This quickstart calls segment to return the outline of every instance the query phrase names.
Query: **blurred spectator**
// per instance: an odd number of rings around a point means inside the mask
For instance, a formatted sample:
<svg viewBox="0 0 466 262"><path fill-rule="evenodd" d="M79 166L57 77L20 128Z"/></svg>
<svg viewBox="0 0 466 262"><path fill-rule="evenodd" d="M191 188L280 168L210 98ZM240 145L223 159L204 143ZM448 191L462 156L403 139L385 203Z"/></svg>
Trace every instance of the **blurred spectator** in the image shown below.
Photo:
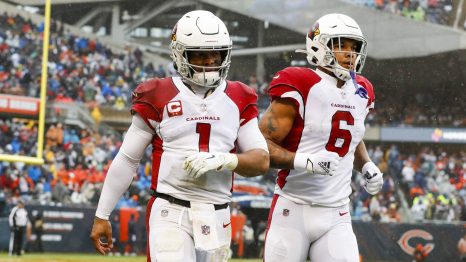
<svg viewBox="0 0 466 262"><path fill-rule="evenodd" d="M398 207L397 207L396 203L391 203L387 212L388 212L388 222L392 222L397 223L401 222L401 217L398 211Z"/></svg>
<svg viewBox="0 0 466 262"><path fill-rule="evenodd" d="M254 240L254 230L252 226L251 220L248 219L245 224L243 228L244 248L244 253L243 257L248 258L252 258L256 257L256 254L252 253L254 252L256 248L256 244Z"/></svg>
<svg viewBox="0 0 466 262"><path fill-rule="evenodd" d="M457 248L459 254L459 257L461 262L466 262L466 235L465 235L458 241Z"/></svg>
<svg viewBox="0 0 466 262"><path fill-rule="evenodd" d="M26 227L28 223L28 213L25 208L25 204L23 200L19 200L17 205L11 210L9 217L9 223L11 231L12 231L10 243L14 243L10 246L9 255L15 255L20 256L24 252L23 247L24 238L26 231Z"/></svg>
<svg viewBox="0 0 466 262"><path fill-rule="evenodd" d="M373 221L380 221L381 217L381 204L380 204L378 195L376 195L371 198L369 208L371 217Z"/></svg>
<svg viewBox="0 0 466 262"><path fill-rule="evenodd" d="M247 219L246 215L242 212L239 206L240 205L236 203L232 203L231 208L231 221L230 225L232 229L232 248L233 256L236 257L240 257L240 258L244 256L244 243L243 228L246 223Z"/></svg>
<svg viewBox="0 0 466 262"><path fill-rule="evenodd" d="M257 226L255 233L255 237L257 244L258 251L259 251L257 255L256 253L256 257L263 258L264 250L265 238L267 227L267 222L265 221L260 221Z"/></svg>
<svg viewBox="0 0 466 262"><path fill-rule="evenodd" d="M113 248L112 249L109 253L110 256L114 255L117 256L121 256L121 248L120 229L120 219L119 215L115 214L112 219L111 221L112 233Z"/></svg>
<svg viewBox="0 0 466 262"><path fill-rule="evenodd" d="M137 229L137 222L136 217L134 213L131 213L130 218L128 222L128 244L127 248L125 252L125 256L130 255L135 256L136 254L136 249L137 233L136 235Z"/></svg>
<svg viewBox="0 0 466 262"><path fill-rule="evenodd" d="M43 229L43 222L44 224L43 216L41 211L34 210L33 212L32 225L32 233L34 233L36 237L35 241L35 245L37 249L37 252L42 253L44 252L43 247L42 241Z"/></svg>
<svg viewBox="0 0 466 262"><path fill-rule="evenodd" d="M371 8L384 11L390 13L407 17L419 21L426 21L437 24L451 25L451 21L450 16L456 12L453 12L453 5L451 0L426 0L420 1L398 0L384 0L364 1L358 0L344 0L350 3L364 5Z"/></svg>
<svg viewBox="0 0 466 262"><path fill-rule="evenodd" d="M415 249L413 253L414 259L414 261L412 262L421 262L425 261L426 258L428 254L424 249L423 245L421 244L417 244Z"/></svg>

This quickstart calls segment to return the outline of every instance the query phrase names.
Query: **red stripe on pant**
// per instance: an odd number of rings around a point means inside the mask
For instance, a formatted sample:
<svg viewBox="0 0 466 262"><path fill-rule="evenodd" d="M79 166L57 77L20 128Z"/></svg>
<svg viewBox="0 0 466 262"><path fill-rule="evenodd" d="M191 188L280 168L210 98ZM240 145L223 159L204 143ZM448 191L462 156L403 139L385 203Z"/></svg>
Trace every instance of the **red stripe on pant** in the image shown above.
<svg viewBox="0 0 466 262"><path fill-rule="evenodd" d="M275 206L277 201L279 197L279 195L277 194L275 194L272 201L269 213L268 219L268 223L266 229L266 233L264 243L264 254L263 261L265 262L265 247L267 239L267 235L272 221L272 218Z"/></svg>
<svg viewBox="0 0 466 262"><path fill-rule="evenodd" d="M152 206L156 198L154 197L152 197L147 204L145 221L146 225L147 239L146 250L147 262L151 262L150 249L150 244L149 240L150 232L149 221L152 208Z"/></svg>

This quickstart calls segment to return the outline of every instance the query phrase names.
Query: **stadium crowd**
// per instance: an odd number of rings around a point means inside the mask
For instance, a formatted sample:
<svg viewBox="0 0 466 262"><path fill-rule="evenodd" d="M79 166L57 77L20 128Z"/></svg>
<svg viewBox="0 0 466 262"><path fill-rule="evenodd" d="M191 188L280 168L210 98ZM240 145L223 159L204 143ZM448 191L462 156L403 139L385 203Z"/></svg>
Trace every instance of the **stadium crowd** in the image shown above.
<svg viewBox="0 0 466 262"><path fill-rule="evenodd" d="M353 205L353 217L365 220L372 220L388 222L400 222L402 218L399 212L401 197L405 198L411 211L404 221L421 221L425 220L452 221L466 221L466 208L465 204L466 196L466 153L465 149L449 150L445 148L431 146L413 147L392 144L388 146L380 145L372 145L368 147L371 158L384 173L384 186L380 194L373 196L368 195L362 188L360 176L354 176L352 201ZM397 194L401 190L402 194Z"/></svg>
<svg viewBox="0 0 466 262"><path fill-rule="evenodd" d="M453 22L451 18L451 14L454 13L452 0L344 0L347 2L365 6L374 9L379 10L393 14L399 15L418 21L425 21L437 24L452 25ZM466 21L463 21L465 26L466 31Z"/></svg>
<svg viewBox="0 0 466 262"><path fill-rule="evenodd" d="M27 165L21 162L10 163L6 162L0 162L0 188L8 204L16 204L20 198L30 203L45 205L57 205L68 204L95 206L105 177L106 171L117 152L123 138L110 132L100 132L89 129L80 129L76 127L62 125L62 123L49 125L45 137L45 147L44 154L45 164L41 166ZM142 206L149 197L147 190L150 184L150 162L146 159L150 159L150 149L148 149L147 158L144 158L133 183L125 196L120 200L119 207L133 207ZM11 154L26 152L34 152L36 142L21 143L22 136L19 132L27 133L32 130L36 130L36 126L30 127L30 123L13 120L9 129L7 124L1 126L0 137L13 142L1 147L2 153ZM1 123L7 123L11 120L0 120ZM35 139L31 136L31 141Z"/></svg>
<svg viewBox="0 0 466 262"><path fill-rule="evenodd" d="M118 108L124 108L129 104L131 97L131 90L140 82L149 77L165 77L165 71L163 67L156 68L151 62L144 65L142 58L143 54L139 49L132 50L127 46L123 52L115 52L96 40L76 36L68 32L57 21L52 21L51 28L50 47L48 67L48 85L47 96L50 101L74 102L83 103L92 107L96 104L100 106L114 106ZM0 93L5 94L24 95L38 98L40 82L43 24L37 25L18 15L10 15L3 13L0 18Z"/></svg>

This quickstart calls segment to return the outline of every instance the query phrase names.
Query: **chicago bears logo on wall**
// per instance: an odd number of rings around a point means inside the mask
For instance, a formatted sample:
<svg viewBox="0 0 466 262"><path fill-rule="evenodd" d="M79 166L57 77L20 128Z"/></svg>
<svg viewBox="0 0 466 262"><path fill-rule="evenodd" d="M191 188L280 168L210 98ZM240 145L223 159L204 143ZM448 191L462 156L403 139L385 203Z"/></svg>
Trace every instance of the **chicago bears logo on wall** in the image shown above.
<svg viewBox="0 0 466 262"><path fill-rule="evenodd" d="M431 241L434 239L432 235L428 232L423 230L417 229L412 229L414 230L409 230L404 233L397 242L403 251L409 255L413 255L415 248L416 244L420 243L421 241L416 241L413 239L418 238L423 240L422 242L426 242L427 240ZM427 254L431 252L434 248L435 244L431 243L427 243L423 245L425 250Z"/></svg>

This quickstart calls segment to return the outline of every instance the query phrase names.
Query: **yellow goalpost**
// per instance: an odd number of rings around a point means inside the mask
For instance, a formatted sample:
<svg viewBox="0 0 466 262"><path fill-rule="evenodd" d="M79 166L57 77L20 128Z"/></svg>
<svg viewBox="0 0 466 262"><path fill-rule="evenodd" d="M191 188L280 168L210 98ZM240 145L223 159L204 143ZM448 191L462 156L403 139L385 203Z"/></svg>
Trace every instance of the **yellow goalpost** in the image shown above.
<svg viewBox="0 0 466 262"><path fill-rule="evenodd" d="M42 64L40 94L39 117L38 135L37 148L37 152L35 157L12 155L4 154L0 154L0 161L15 162L23 162L29 164L34 164L39 165L44 163L43 156L44 137L45 121L45 106L46 100L47 78L47 70L49 47L50 26L51 8L51 0L45 0L45 17L44 26L43 41Z"/></svg>

